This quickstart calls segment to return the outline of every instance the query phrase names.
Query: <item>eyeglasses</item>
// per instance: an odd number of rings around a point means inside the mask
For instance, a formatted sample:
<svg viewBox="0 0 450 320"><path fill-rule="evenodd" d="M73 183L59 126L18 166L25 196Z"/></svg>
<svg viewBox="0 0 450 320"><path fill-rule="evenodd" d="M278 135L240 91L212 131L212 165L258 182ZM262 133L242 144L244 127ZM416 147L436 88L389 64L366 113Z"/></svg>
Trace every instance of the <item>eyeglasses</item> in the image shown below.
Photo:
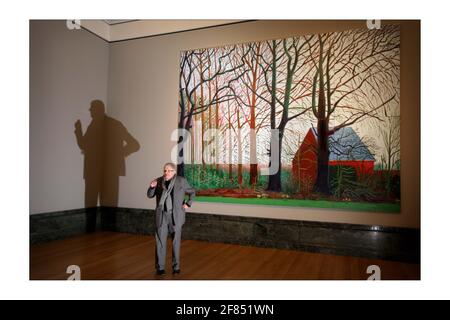
<svg viewBox="0 0 450 320"><path fill-rule="evenodd" d="M171 169L169 170L164 170L164 172L173 172L176 170Z"/></svg>

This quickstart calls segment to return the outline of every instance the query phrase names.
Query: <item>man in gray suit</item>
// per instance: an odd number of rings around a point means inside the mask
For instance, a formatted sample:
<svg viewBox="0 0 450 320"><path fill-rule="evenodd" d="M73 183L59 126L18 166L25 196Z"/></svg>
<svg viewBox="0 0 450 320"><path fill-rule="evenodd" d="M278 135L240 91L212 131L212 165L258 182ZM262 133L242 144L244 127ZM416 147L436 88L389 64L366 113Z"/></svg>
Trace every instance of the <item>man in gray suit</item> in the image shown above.
<svg viewBox="0 0 450 320"><path fill-rule="evenodd" d="M176 165L172 163L166 163L164 166L164 175L156 179L151 182L147 192L147 197L152 198L156 195L155 223L156 231L155 235L156 243L156 266L155 264L157 274L161 275L165 274L165 267L167 240L167 236L170 231L173 243L172 256L172 262L173 274L180 274L180 248L182 227L185 221L185 210L190 207L195 196L195 191L189 184L185 178L176 175ZM189 194L189 200L184 200L185 194Z"/></svg>

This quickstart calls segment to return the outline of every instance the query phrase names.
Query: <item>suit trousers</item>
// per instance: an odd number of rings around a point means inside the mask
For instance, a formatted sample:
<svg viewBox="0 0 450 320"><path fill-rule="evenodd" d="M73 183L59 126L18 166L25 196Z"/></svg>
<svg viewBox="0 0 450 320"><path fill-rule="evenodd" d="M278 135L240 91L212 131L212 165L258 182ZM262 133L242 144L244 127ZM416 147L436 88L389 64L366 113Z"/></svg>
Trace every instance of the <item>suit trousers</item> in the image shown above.
<svg viewBox="0 0 450 320"><path fill-rule="evenodd" d="M180 270L180 255L181 233L181 226L175 225L172 212L163 211L162 214L162 218L161 225L156 227L155 240L156 238L155 262L155 266L157 270L164 270L165 268L167 245L167 239L169 233L172 239L172 266L173 270Z"/></svg>

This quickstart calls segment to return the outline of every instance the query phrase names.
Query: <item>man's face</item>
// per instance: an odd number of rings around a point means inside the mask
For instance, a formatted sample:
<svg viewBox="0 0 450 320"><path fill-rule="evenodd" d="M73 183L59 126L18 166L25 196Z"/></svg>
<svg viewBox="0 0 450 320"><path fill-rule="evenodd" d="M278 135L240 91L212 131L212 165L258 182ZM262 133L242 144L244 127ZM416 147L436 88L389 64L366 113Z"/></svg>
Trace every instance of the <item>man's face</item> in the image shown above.
<svg viewBox="0 0 450 320"><path fill-rule="evenodd" d="M164 176L165 180L169 180L172 179L175 174L175 170L169 166L165 166L164 169Z"/></svg>

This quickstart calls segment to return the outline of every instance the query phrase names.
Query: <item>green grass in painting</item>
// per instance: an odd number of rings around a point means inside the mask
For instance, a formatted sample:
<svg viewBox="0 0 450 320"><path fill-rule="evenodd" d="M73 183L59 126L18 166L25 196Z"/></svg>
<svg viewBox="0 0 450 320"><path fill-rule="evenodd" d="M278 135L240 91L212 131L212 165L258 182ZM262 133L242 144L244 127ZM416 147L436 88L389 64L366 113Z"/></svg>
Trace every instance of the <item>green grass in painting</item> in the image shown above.
<svg viewBox="0 0 450 320"><path fill-rule="evenodd" d="M227 170L222 169L216 170L214 165L208 165L204 166L200 165L191 165L187 164L185 167L185 176L191 185L197 190L224 188L239 188L236 168L233 169L233 179L230 181ZM291 171L282 168L281 177L283 192L289 192L291 188ZM265 189L268 183L268 176L263 175L259 175L257 183L255 187ZM252 188L249 184L249 171L244 169L242 173L243 179L243 188Z"/></svg>
<svg viewBox="0 0 450 320"><path fill-rule="evenodd" d="M328 208L344 210L357 211L375 212L396 213L400 213L400 204L386 203L347 202L341 202L322 200L310 200L288 199L251 198L236 198L226 197L204 196L197 196L194 200L202 202L213 202L222 203L262 205L284 206L301 207L324 208Z"/></svg>

